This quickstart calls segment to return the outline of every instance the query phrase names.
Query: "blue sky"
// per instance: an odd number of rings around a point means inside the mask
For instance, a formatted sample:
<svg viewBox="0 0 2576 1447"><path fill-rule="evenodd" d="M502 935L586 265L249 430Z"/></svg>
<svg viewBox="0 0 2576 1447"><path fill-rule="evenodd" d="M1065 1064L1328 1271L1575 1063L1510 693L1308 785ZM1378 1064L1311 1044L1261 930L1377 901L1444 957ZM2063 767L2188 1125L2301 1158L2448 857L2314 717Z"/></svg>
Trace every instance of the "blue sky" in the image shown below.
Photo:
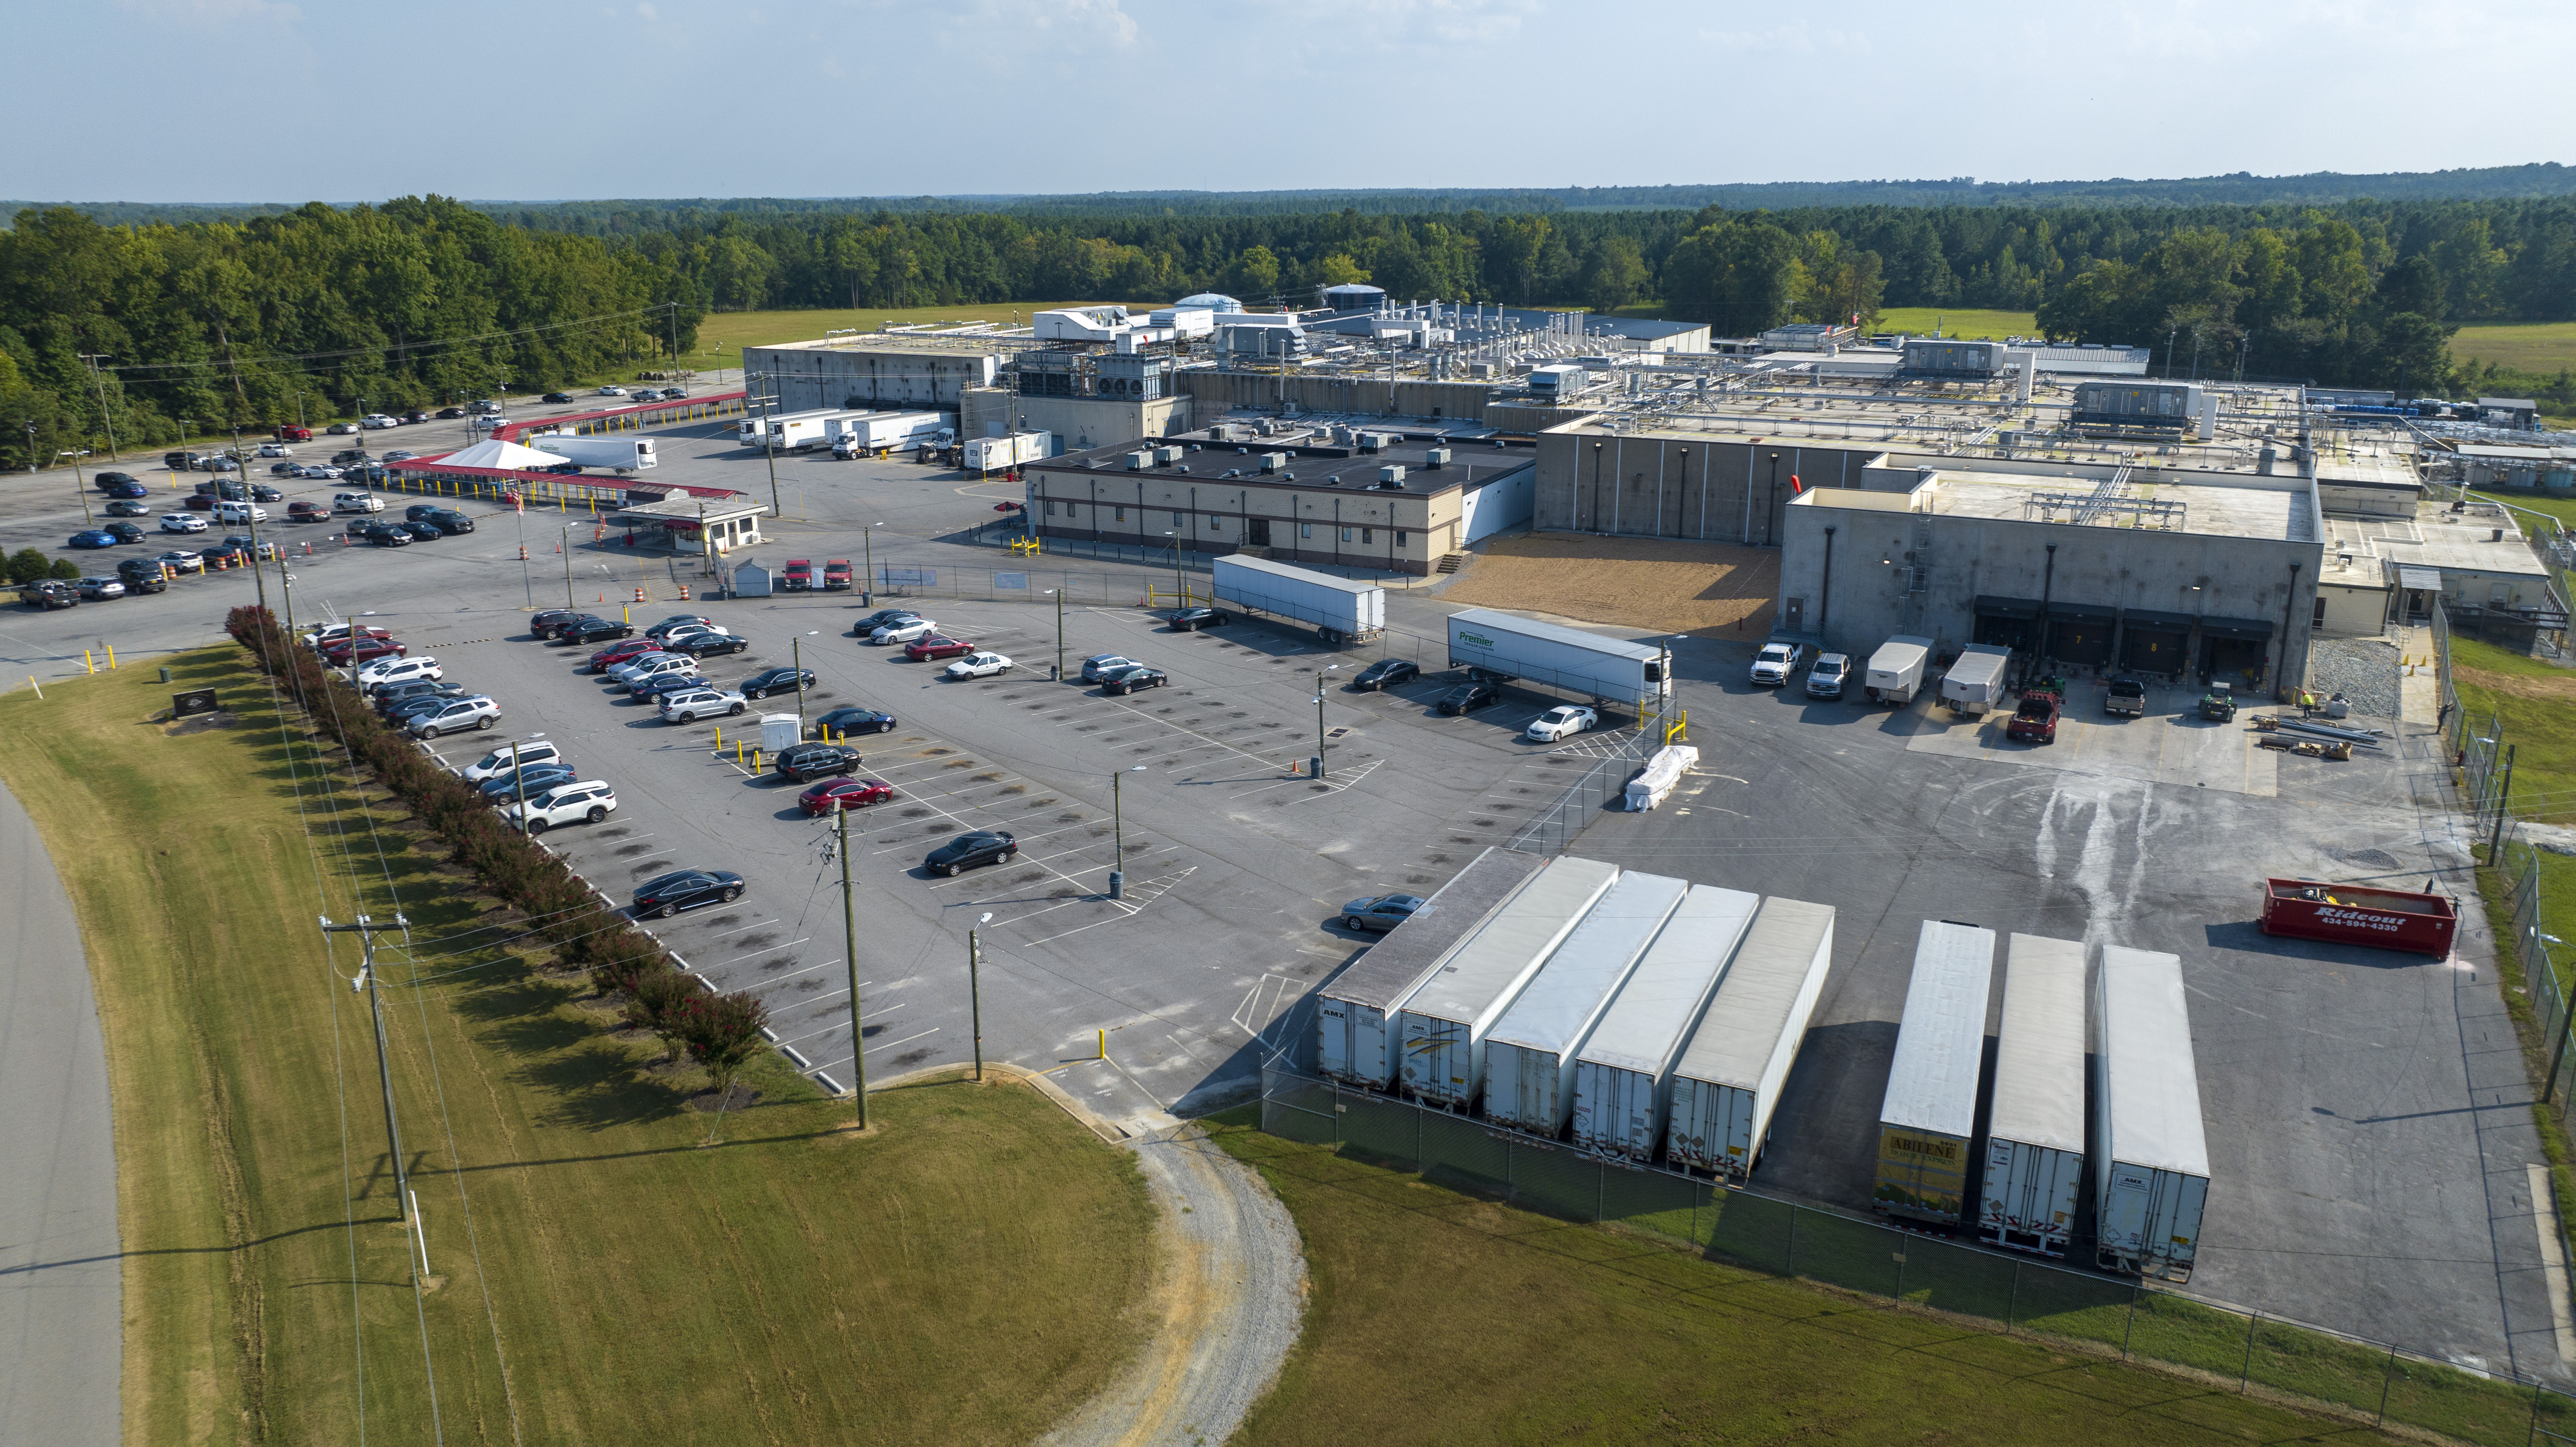
<svg viewBox="0 0 2576 1447"><path fill-rule="evenodd" d="M2430 169L2576 158L2576 6L2561 4L2200 3L1763 5L1442 0L970 0L909 6L872 0L470 0L91 0L12 6L10 78L34 132L0 172L0 196L49 200L276 201L372 199L428 191L480 199L1683 183L1971 175L1996 180Z"/></svg>

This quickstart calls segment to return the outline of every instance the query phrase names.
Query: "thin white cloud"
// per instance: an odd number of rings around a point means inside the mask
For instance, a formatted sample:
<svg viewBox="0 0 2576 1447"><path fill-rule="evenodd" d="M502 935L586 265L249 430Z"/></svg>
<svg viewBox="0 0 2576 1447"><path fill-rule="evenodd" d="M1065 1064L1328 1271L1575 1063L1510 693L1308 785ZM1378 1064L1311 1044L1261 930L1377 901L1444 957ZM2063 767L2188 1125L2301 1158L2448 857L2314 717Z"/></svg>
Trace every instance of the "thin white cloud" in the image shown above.
<svg viewBox="0 0 2576 1447"><path fill-rule="evenodd" d="M292 24L304 18L299 7L283 0L118 0L119 8L163 22L215 29L227 28L247 24Z"/></svg>

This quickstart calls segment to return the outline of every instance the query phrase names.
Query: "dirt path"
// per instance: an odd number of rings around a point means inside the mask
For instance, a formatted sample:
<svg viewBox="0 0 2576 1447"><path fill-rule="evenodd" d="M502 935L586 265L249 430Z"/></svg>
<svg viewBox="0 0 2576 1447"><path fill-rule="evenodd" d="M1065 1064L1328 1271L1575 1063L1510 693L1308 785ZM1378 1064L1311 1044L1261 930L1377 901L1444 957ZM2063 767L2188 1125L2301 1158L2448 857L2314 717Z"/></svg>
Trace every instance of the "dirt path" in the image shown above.
<svg viewBox="0 0 2576 1447"><path fill-rule="evenodd" d="M1195 1123L1130 1142L1161 1211L1157 1234L1164 1261L1148 1303L1161 1318L1140 1356L1126 1374L1043 1440L1047 1447L1156 1447L1160 1444L1216 1444L1228 1439L1273 1379L1299 1331L1307 1284L1299 1239L1286 1209L1252 1170L1210 1143Z"/></svg>

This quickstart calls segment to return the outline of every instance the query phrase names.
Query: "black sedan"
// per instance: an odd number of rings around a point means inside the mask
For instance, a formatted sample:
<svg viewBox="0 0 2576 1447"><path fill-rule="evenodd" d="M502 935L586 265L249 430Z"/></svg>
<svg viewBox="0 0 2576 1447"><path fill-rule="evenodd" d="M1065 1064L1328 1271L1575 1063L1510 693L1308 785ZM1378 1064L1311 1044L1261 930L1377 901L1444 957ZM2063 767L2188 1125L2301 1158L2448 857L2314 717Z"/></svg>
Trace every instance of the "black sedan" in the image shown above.
<svg viewBox="0 0 2576 1447"><path fill-rule="evenodd" d="M450 406L438 410L434 415L437 420L455 420L463 418L466 414L463 408Z"/></svg>
<svg viewBox="0 0 2576 1447"><path fill-rule="evenodd" d="M559 628L555 635L560 642L576 645L600 643L607 640L631 637L634 631L631 626L615 620L589 618Z"/></svg>
<svg viewBox="0 0 2576 1447"><path fill-rule="evenodd" d="M748 639L737 635L709 633L694 636L664 645L667 651L692 657L701 658L723 654L736 654L746 651L750 647Z"/></svg>
<svg viewBox="0 0 2576 1447"><path fill-rule="evenodd" d="M1225 626L1233 620L1226 612L1211 607L1200 606L1175 610L1167 619L1171 631L1184 632L1203 628Z"/></svg>
<svg viewBox="0 0 2576 1447"><path fill-rule="evenodd" d="M142 542L146 535L140 526L129 521L118 520L102 524L98 530L113 535L122 543L130 544Z"/></svg>
<svg viewBox="0 0 2576 1447"><path fill-rule="evenodd" d="M560 764L528 764L514 774L505 774L483 782L479 788L486 801L499 805L516 803L524 783L525 797L533 799L557 784L577 782L581 776L577 770Z"/></svg>
<svg viewBox="0 0 2576 1447"><path fill-rule="evenodd" d="M446 533L433 523L417 521L409 521L386 526L398 529L417 541L435 541L445 537Z"/></svg>
<svg viewBox="0 0 2576 1447"><path fill-rule="evenodd" d="M830 737L836 737L860 733L876 733L890 731L897 727L897 719L892 715L857 706L846 706L831 710L815 721L818 731L827 730Z"/></svg>
<svg viewBox="0 0 2576 1447"><path fill-rule="evenodd" d="M1168 685L1168 676L1164 671L1145 665L1132 665L1104 674L1100 680L1102 692L1109 695L1123 695L1146 688Z"/></svg>
<svg viewBox="0 0 2576 1447"><path fill-rule="evenodd" d="M635 889L633 909L637 916L671 917L680 910L715 903L731 903L745 891L742 877L731 872L712 870L683 870L660 876Z"/></svg>
<svg viewBox="0 0 2576 1447"><path fill-rule="evenodd" d="M1451 689L1440 697L1437 706L1439 712L1448 715L1463 715L1494 703L1499 700L1499 690L1494 684L1478 681L1460 685Z"/></svg>
<svg viewBox="0 0 2576 1447"><path fill-rule="evenodd" d="M769 669L746 678L738 687L746 699L760 699L773 692L801 692L815 684L813 671L787 667Z"/></svg>
<svg viewBox="0 0 2576 1447"><path fill-rule="evenodd" d="M916 611L898 608L884 608L863 618L853 625L852 636L867 638L880 628L920 616Z"/></svg>
<svg viewBox="0 0 2576 1447"><path fill-rule="evenodd" d="M541 400L546 404L563 405L572 404L575 400L570 394L558 391L544 394Z"/></svg>
<svg viewBox="0 0 2576 1447"><path fill-rule="evenodd" d="M349 534L377 547L403 547L411 545L413 538L398 526L387 524L362 524L348 529Z"/></svg>
<svg viewBox="0 0 2576 1447"><path fill-rule="evenodd" d="M1381 659L1357 675L1352 681L1352 688L1362 691L1377 691L1417 678L1421 671L1416 663L1398 659Z"/></svg>
<svg viewBox="0 0 2576 1447"><path fill-rule="evenodd" d="M1009 862L1016 854L1016 838L1012 833L1001 831L987 831L964 834L928 854L923 868L929 873L954 877L967 868Z"/></svg>
<svg viewBox="0 0 2576 1447"><path fill-rule="evenodd" d="M1342 924L1352 931L1389 931L1409 918L1425 901L1419 897L1400 893L1354 900L1346 904L1342 912Z"/></svg>

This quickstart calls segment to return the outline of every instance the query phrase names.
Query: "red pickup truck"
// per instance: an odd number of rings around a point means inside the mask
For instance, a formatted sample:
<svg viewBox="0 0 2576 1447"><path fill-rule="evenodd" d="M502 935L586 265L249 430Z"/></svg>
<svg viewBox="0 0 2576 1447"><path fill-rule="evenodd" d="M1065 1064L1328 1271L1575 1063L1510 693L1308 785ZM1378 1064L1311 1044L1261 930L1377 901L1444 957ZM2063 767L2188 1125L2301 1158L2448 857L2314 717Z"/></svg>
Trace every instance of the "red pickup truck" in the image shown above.
<svg viewBox="0 0 2576 1447"><path fill-rule="evenodd" d="M845 559L826 560L823 577L823 588L828 591L849 591L853 584L853 572L851 560Z"/></svg>
<svg viewBox="0 0 2576 1447"><path fill-rule="evenodd" d="M278 440L289 442L310 442L313 434L309 427L301 424L285 424L274 428L274 434Z"/></svg>
<svg viewBox="0 0 2576 1447"><path fill-rule="evenodd" d="M793 591L808 591L814 587L813 565L810 560L790 559L785 565L781 581L783 588Z"/></svg>
<svg viewBox="0 0 2576 1447"><path fill-rule="evenodd" d="M2022 693L2017 709L2006 727L2006 738L2033 743L2054 744L2063 705L2062 699L2057 693L2046 690L2033 690Z"/></svg>

